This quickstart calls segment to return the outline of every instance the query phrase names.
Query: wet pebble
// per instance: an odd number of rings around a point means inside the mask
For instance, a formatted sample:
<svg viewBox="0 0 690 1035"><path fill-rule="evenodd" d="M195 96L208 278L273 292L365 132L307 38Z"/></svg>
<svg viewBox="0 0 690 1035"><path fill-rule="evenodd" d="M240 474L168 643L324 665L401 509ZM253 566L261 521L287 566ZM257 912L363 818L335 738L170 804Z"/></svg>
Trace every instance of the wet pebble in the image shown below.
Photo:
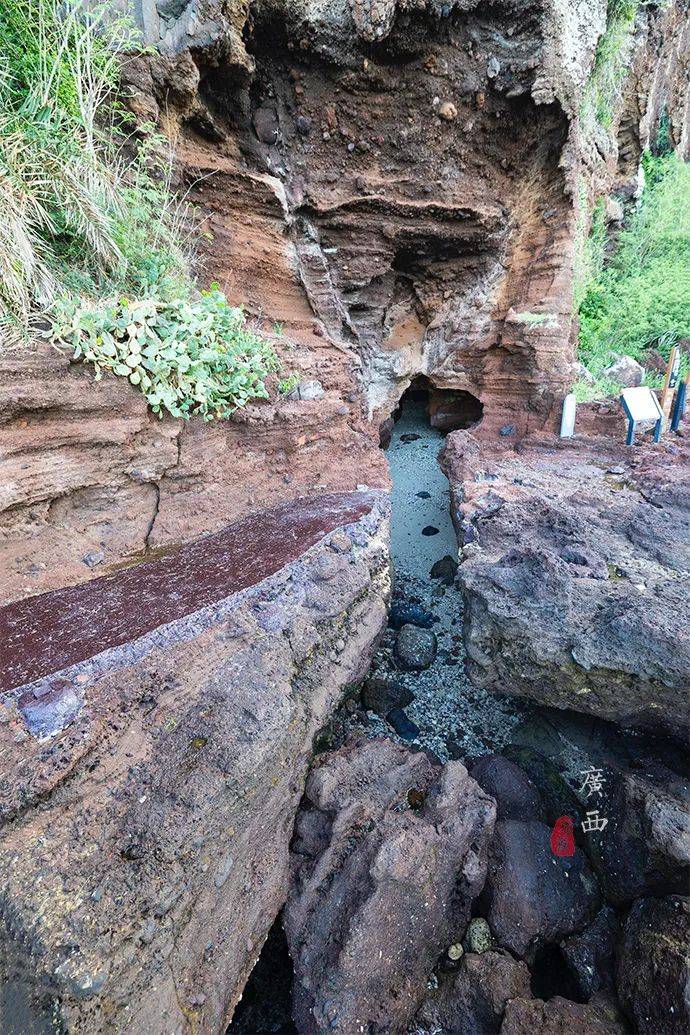
<svg viewBox="0 0 690 1035"><path fill-rule="evenodd" d="M395 659L400 668L407 671L419 671L429 668L435 659L437 650L437 636L431 631L411 624L407 624L402 626L396 639L394 651Z"/></svg>
<svg viewBox="0 0 690 1035"><path fill-rule="evenodd" d="M401 709L413 700L413 695L410 690L397 681L374 678L366 681L362 690L362 700L365 708L385 717L393 709Z"/></svg>
<svg viewBox="0 0 690 1035"><path fill-rule="evenodd" d="M389 616L389 626L394 629L399 629L406 624L410 624L427 629L431 628L435 620L434 615L428 610L418 604L402 600L394 600L391 606Z"/></svg>
<svg viewBox="0 0 690 1035"><path fill-rule="evenodd" d="M393 708L386 716L388 722L399 736L406 740L410 741L418 739L420 734L419 727L409 719L403 708Z"/></svg>

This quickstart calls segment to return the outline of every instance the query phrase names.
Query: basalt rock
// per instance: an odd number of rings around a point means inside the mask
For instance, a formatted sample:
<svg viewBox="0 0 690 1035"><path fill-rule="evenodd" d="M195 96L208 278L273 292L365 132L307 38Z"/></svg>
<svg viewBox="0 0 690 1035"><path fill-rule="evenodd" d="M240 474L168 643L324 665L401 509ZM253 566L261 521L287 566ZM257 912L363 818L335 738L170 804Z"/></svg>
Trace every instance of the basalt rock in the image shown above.
<svg viewBox="0 0 690 1035"><path fill-rule="evenodd" d="M389 614L389 626L394 629L400 629L403 625L410 624L427 629L431 629L434 623L434 615L419 604L399 599L393 599Z"/></svg>
<svg viewBox="0 0 690 1035"><path fill-rule="evenodd" d="M572 857L561 858L553 854L550 843L551 829L539 822L518 822L509 820L496 823L495 835L491 850L486 895L488 906L487 918L497 943L522 958L531 958L537 949L584 928L595 914L599 900L597 884L583 853L576 848Z"/></svg>
<svg viewBox="0 0 690 1035"><path fill-rule="evenodd" d="M609 818L604 838L591 833L586 836L585 846L606 897L615 905L622 905L646 894L682 893L688 888L690 879L690 785L675 774L663 769L643 774L634 771L623 774L604 769L606 782L600 796L601 813Z"/></svg>
<svg viewBox="0 0 690 1035"><path fill-rule="evenodd" d="M690 608L686 585L690 569L690 448L683 440L658 446L642 444L630 453L609 439L559 440L547 436L523 442L518 452L504 454L479 444L468 432L450 434L444 460L457 500L456 518L466 543L458 577L465 601L464 632L471 680L498 693L516 693L553 707L578 710L625 724L661 727L678 737L690 724L690 640L687 635Z"/></svg>
<svg viewBox="0 0 690 1035"><path fill-rule="evenodd" d="M588 1002L595 993L607 988L612 990L614 982L614 952L620 931L620 927L614 911L606 905L597 915L594 920L584 931L566 938L560 945L560 951L577 993L578 1001Z"/></svg>
<svg viewBox="0 0 690 1035"><path fill-rule="evenodd" d="M389 588L386 499L369 494L345 494L278 508L153 560L56 593L33 597L0 610L3 651L0 751L0 1012L28 1018L24 1031L100 1032L222 1032L288 890L288 846L316 735L340 702L347 685L362 678L373 646L385 623ZM351 546L344 554L343 525Z"/></svg>
<svg viewBox="0 0 690 1035"><path fill-rule="evenodd" d="M540 821L544 820L544 808L539 790L527 774L507 758L500 755L484 755L470 769L471 775L487 793L497 800L497 820Z"/></svg>
<svg viewBox="0 0 690 1035"><path fill-rule="evenodd" d="M687 999L690 985L690 962L688 954L690 943L690 899L686 897L672 896L660 899L642 899L634 904L626 921L617 972L617 986L620 1002L641 1035L685 1035L690 1025L690 1004Z"/></svg>
<svg viewBox="0 0 690 1035"><path fill-rule="evenodd" d="M347 1035L360 1030L405 1031L426 993L427 980L442 952L461 939L469 918L471 904L485 881L487 851L494 821L494 805L458 762L441 765L423 755L386 740L365 742L317 759L308 779L305 798L298 817L292 849L293 883L285 911L285 927L295 969L294 1016L300 1033L336 1031Z"/></svg>
<svg viewBox="0 0 690 1035"><path fill-rule="evenodd" d="M437 648L437 640L435 634L431 631L411 624L407 624L402 626L395 640L394 655L397 665L404 671L415 671L427 669L435 660Z"/></svg>
<svg viewBox="0 0 690 1035"><path fill-rule="evenodd" d="M413 700L413 693L399 682L378 678L369 678L364 684L362 691L362 703L367 710L372 710L384 718L393 708L403 708Z"/></svg>
<svg viewBox="0 0 690 1035"><path fill-rule="evenodd" d="M476 955L472 953L463 955L458 971L452 975L441 975L437 989L429 993L416 1015L409 1035L435 1035L441 1031L446 1035L496 1035L500 1030L505 1008L509 1000L519 997L529 998L530 976L527 966L521 961L515 960L508 952L492 951Z"/></svg>
<svg viewBox="0 0 690 1035"><path fill-rule="evenodd" d="M503 1024L500 1030L501 1035L563 1035L577 1031L591 1035L629 1035L630 1030L614 1001L607 996L600 996L588 1004L578 1004L557 996L548 1001L515 999L508 1003Z"/></svg>

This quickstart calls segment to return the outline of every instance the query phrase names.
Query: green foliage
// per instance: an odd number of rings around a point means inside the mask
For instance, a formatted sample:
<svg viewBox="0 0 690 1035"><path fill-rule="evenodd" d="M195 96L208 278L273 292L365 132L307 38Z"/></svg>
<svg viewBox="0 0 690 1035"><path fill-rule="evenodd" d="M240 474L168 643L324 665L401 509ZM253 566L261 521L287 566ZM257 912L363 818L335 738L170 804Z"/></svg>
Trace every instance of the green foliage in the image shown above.
<svg viewBox="0 0 690 1035"><path fill-rule="evenodd" d="M654 347L665 357L674 343L690 336L690 167L674 155L656 157L646 153L644 163L647 184L639 207L626 230L620 233L614 258L606 265L603 260L604 239L601 227L595 228L591 243L592 253L599 257L593 260L579 309L580 323L580 357L596 376L614 356L626 354L643 361L646 349Z"/></svg>
<svg viewBox="0 0 690 1035"><path fill-rule="evenodd" d="M292 374L282 379L281 379L278 385L278 390L280 394L289 394L299 383L299 375L295 374Z"/></svg>
<svg viewBox="0 0 690 1035"><path fill-rule="evenodd" d="M95 365L97 380L107 371L124 378L144 394L155 413L180 417L225 418L252 398L267 397L266 376L278 366L272 347L247 325L242 309L231 307L218 289L197 295L180 242L185 215L171 200L167 143L149 127L139 127L138 146L124 136L128 121L116 101L118 56L135 45L130 22L113 17L111 4L83 6L82 0L7 0L0 16L0 331L26 334L39 314L52 326L46 335L57 347L71 347L74 357Z"/></svg>
<svg viewBox="0 0 690 1035"><path fill-rule="evenodd" d="M579 215L577 231L573 291L573 303L575 311L579 311L587 293L593 289L602 273L606 238L605 203L603 198L598 199L592 211L590 232L586 233L586 195L579 198Z"/></svg>
<svg viewBox="0 0 690 1035"><path fill-rule="evenodd" d="M602 377L593 377L592 381L584 378L577 381L572 388L577 403L583 403L603 400L612 395L618 394L619 386L609 379Z"/></svg>
<svg viewBox="0 0 690 1035"><path fill-rule="evenodd" d="M207 420L226 417L253 398L267 398L265 376L277 368L277 357L267 342L248 327L242 309L231 307L216 286L195 301L179 300L167 301L153 297L132 301L125 298L96 305L64 303L58 307L58 315L51 334L56 344L73 347L74 356L95 364L97 380L106 369L125 378L144 393L153 411L162 416L164 410L176 417L200 416Z"/></svg>
<svg viewBox="0 0 690 1035"><path fill-rule="evenodd" d="M134 45L131 25L124 19L104 18L109 5L84 7L78 0L7 0L0 15L0 328L27 329L38 312L48 313L55 300L70 291L95 298L121 291L169 294L173 283L185 278L184 256L178 243L160 139L153 137L127 160L122 146L125 124L113 97L120 52ZM112 123L113 114L119 121L119 136Z"/></svg>
<svg viewBox="0 0 690 1035"><path fill-rule="evenodd" d="M621 88L627 71L627 44L631 37L638 9L643 0L609 0L607 8L607 26L599 40L595 54L594 62L585 91L582 114L585 125L592 119L607 128L611 125L620 97Z"/></svg>

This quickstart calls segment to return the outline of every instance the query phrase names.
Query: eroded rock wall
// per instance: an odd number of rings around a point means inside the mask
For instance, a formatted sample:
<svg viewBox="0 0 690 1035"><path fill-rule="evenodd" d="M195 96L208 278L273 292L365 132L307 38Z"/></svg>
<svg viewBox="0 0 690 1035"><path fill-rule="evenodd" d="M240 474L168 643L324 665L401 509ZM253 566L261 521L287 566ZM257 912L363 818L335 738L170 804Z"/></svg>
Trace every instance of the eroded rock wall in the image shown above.
<svg viewBox="0 0 690 1035"><path fill-rule="evenodd" d="M384 623L389 590L387 501L384 495L347 494L309 503L326 532L301 556L295 533L302 519L298 505L290 509L296 527L281 509L278 522L253 548L268 552L274 574L242 592L231 593L132 640L109 640L130 609L147 610L145 593L126 595L137 568L109 582L98 607L98 581L47 601L56 639L81 646L80 661L48 664L46 676L2 695L0 742L0 1029L9 1031L23 1016L26 1030L119 1033L222 1032L288 890L288 846L316 734L340 702L346 685L363 677L369 654ZM40 598L21 604L25 618L3 637L11 676L39 655L21 656L21 646ZM217 560L229 568L246 551L247 529L243 525ZM194 590L193 571L168 585L174 608ZM294 559L277 570L273 561L283 549ZM155 589L155 564L141 566ZM39 624L34 641L47 638Z"/></svg>
<svg viewBox="0 0 690 1035"><path fill-rule="evenodd" d="M288 399L278 394L218 425L161 421L146 414L140 395L108 378L93 386L89 374L40 344L31 356L3 356L0 377L2 588L6 601L92 577L127 555L193 537L284 499L324 491L389 485L376 431L415 376L425 374L433 385L466 391L483 403L482 437L553 427L572 374L572 280L585 219L576 210L583 183L617 184L625 194L635 183L639 156L667 111L674 143L687 149L687 23L680 4L641 8L630 51L630 76L610 128L592 133L582 125L581 101L605 18L604 3L517 0L488 6L473 2L332 2L136 0L134 11L155 53L127 61L124 74L129 103L140 121L157 120L177 144L179 188L193 200L199 220L196 236L206 281L218 281L269 333L279 324L283 374L320 383L315 399Z"/></svg>

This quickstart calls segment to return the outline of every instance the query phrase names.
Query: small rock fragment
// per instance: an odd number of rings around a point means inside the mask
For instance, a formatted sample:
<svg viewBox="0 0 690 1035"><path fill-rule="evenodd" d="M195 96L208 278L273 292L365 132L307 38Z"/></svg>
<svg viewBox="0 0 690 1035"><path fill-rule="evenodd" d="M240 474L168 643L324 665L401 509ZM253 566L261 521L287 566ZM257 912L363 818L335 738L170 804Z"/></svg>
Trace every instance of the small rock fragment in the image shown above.
<svg viewBox="0 0 690 1035"><path fill-rule="evenodd" d="M452 121L456 119L458 114L456 106L451 101L447 101L439 106L438 111L439 116L446 121Z"/></svg>
<svg viewBox="0 0 690 1035"><path fill-rule="evenodd" d="M399 736L406 740L411 741L418 739L420 734L419 727L411 721L405 712L402 708L393 708L386 716L388 722Z"/></svg>
<svg viewBox="0 0 690 1035"><path fill-rule="evenodd" d="M468 952L478 954L489 951L492 946L492 937L489 925L485 919L478 917L472 919L469 924L465 937L465 944Z"/></svg>
<svg viewBox="0 0 690 1035"><path fill-rule="evenodd" d="M394 650L395 660L400 668L407 671L419 671L429 668L435 659L437 648L437 639L434 633L429 630L420 628L414 625L406 624L400 630L397 637Z"/></svg>

